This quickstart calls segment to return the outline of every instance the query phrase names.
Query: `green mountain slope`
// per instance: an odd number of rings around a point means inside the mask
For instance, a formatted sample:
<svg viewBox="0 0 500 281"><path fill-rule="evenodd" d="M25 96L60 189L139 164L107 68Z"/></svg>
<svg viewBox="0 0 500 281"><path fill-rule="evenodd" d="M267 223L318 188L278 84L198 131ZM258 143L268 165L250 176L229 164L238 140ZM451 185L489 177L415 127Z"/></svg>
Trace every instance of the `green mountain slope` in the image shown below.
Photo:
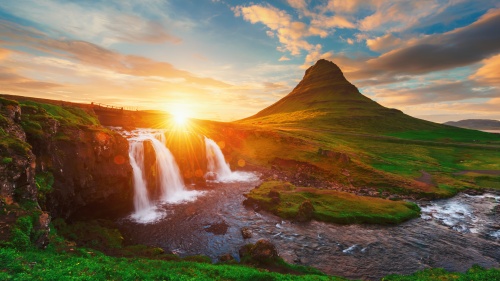
<svg viewBox="0 0 500 281"><path fill-rule="evenodd" d="M354 85L347 81L339 67L332 62L322 59L306 70L305 74L301 82L285 97L254 115L239 121L239 123L277 127L291 127L310 128L326 130L332 130L344 132L392 135L405 138L429 139L429 133L439 131L438 137L457 134L463 139L491 139L490 135L478 132L460 129L415 118L405 114L399 110L385 107L363 95L359 91ZM422 132L413 137L408 131Z"/></svg>

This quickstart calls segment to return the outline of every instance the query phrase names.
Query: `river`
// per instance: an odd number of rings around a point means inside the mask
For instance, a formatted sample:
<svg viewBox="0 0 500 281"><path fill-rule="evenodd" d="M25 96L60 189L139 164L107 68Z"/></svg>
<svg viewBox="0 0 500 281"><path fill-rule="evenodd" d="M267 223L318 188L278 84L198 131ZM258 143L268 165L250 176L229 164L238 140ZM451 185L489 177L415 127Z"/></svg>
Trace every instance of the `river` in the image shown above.
<svg viewBox="0 0 500 281"><path fill-rule="evenodd" d="M160 247L182 256L202 254L211 257L215 262L219 256L229 253L238 259L238 248L247 243L253 243L262 238L270 239L276 246L280 254L287 262L316 267L326 273L353 279L376 280L388 274L409 274L419 270L431 267L441 267L453 271L464 271L476 263L485 267L500 267L500 195L489 193L479 196L460 194L451 199L421 203L422 211L421 217L396 226L356 225L338 225L319 222L297 223L286 221L264 211L258 212L243 206L244 194L259 184L259 179L235 183L209 183L206 191L194 201L177 204L161 204L166 216L155 223L144 224L138 223L128 217L119 220L118 225L128 242ZM249 239L242 239L241 227L248 227L254 235Z"/></svg>

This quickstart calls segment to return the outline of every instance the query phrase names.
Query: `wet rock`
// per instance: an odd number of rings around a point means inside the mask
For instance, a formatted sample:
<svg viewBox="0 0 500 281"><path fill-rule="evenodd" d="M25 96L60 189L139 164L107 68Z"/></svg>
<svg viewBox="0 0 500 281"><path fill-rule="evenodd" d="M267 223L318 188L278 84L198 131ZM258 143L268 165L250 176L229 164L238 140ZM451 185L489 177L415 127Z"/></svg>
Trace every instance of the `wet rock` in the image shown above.
<svg viewBox="0 0 500 281"><path fill-rule="evenodd" d="M463 191L464 193L469 195L476 196L484 194L484 190L474 189L467 189Z"/></svg>
<svg viewBox="0 0 500 281"><path fill-rule="evenodd" d="M250 263L254 262L259 264L268 263L276 260L279 256L278 252L274 244L272 244L269 240L265 239L260 239L254 244L249 244L244 246L239 250L239 254L243 261L250 262Z"/></svg>
<svg viewBox="0 0 500 281"><path fill-rule="evenodd" d="M212 233L216 235L223 235L227 233L227 228L228 230L229 226L226 222L222 221L222 222L209 225L205 226L204 228L206 232L208 232Z"/></svg>
<svg viewBox="0 0 500 281"><path fill-rule="evenodd" d="M307 201L302 202L299 208L296 218L297 221L306 222L304 221L309 221L313 218L315 209L311 202L309 200L305 200Z"/></svg>
<svg viewBox="0 0 500 281"><path fill-rule="evenodd" d="M245 239L248 239L252 237L252 233L250 229L246 227L243 227L241 230L242 237Z"/></svg>
<svg viewBox="0 0 500 281"><path fill-rule="evenodd" d="M231 254L227 253L228 254L225 254L219 257L219 261L222 262L230 262L235 260L234 258Z"/></svg>

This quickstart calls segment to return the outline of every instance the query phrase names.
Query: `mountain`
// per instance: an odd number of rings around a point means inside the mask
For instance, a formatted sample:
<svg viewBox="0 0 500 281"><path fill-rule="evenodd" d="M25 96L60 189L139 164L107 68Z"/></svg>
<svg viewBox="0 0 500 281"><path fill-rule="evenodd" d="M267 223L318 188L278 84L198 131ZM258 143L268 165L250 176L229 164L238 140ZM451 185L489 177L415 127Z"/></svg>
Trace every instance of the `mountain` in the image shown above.
<svg viewBox="0 0 500 281"><path fill-rule="evenodd" d="M449 121L444 123L444 124L457 127L470 129L481 130L500 130L500 121L496 120L484 119L465 119L467 120L453 121Z"/></svg>
<svg viewBox="0 0 500 281"><path fill-rule="evenodd" d="M334 129L359 132L382 133L398 132L410 130L433 130L446 127L446 126L411 117L396 109L387 108L361 94L358 89L345 78L340 68L333 62L321 59L314 65L307 69L303 78L297 86L285 97L254 115L239 121L243 123L276 126L296 126L305 127L314 126L315 128Z"/></svg>

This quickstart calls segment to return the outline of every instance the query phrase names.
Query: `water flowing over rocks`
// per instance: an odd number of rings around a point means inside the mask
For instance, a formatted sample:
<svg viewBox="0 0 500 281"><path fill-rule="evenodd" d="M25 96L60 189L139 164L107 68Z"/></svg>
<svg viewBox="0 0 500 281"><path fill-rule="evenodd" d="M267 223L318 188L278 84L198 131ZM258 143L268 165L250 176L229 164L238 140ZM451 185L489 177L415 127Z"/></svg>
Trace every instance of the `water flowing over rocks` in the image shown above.
<svg viewBox="0 0 500 281"><path fill-rule="evenodd" d="M454 271L463 271L475 264L487 267L500 267L499 238L495 236L497 232L495 214L500 202L490 195L472 196L461 194L454 198L440 201L418 203L426 206L443 209L451 203L455 202L468 208L475 219L467 222L470 228L478 231L462 232L456 227L446 225L438 219L438 214L433 218L427 218L428 212L423 212L422 217L392 227L372 225L337 225L314 221L304 222L287 221L268 213L243 206L244 194L261 182L258 181L234 183L207 183L211 190L194 202L171 206L163 206L168 216L154 224L141 225L127 220L119 220L119 226L127 241L160 247L183 256L202 254L207 255L217 262L222 255L229 254L234 257L239 257L239 249L249 243L255 243L261 239L267 239L275 246L281 258L288 262L315 267L329 274L355 279L376 280L389 274L409 274L419 270L431 267L441 267ZM205 231L207 226L216 224L223 221L228 225L225 235ZM244 233L252 233L251 237L246 237Z"/></svg>

